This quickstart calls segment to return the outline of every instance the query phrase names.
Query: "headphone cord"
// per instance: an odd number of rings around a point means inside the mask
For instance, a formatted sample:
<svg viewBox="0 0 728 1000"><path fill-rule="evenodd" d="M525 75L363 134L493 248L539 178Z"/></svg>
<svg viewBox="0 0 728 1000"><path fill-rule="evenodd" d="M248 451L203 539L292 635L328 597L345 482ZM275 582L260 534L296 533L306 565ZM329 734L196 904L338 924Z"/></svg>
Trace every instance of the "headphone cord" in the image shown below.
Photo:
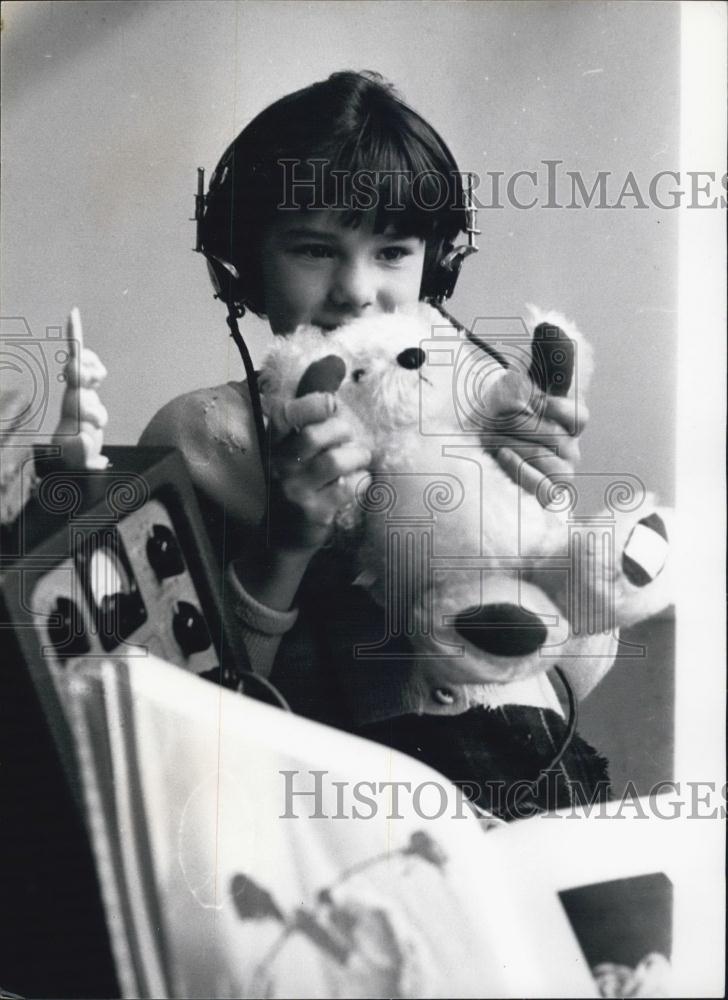
<svg viewBox="0 0 728 1000"><path fill-rule="evenodd" d="M260 392L257 377L250 353L240 332L233 306L229 306L227 320L232 336L244 364L248 383L257 441L267 492L269 480L268 438L266 433ZM272 682L252 669L243 669L237 668L236 672L238 676L241 690L244 691L245 682L249 679L256 681L271 694L282 709L290 713L292 709L284 696Z"/></svg>
<svg viewBox="0 0 728 1000"><path fill-rule="evenodd" d="M460 322L446 309L441 301L437 299L428 299L429 303L459 332L465 334L468 340L491 356L495 360L504 368L509 368L509 364L506 360L499 352L484 341L476 337L470 329Z"/></svg>
<svg viewBox="0 0 728 1000"><path fill-rule="evenodd" d="M530 784L530 788L522 788L516 796L513 805L518 806L529 791L533 794L542 780L560 764L575 735L578 721L578 708L573 691L565 675L560 667L555 667L554 672L558 677L567 695L568 703L568 712L567 731L561 744L556 754L545 768L541 768L535 778Z"/></svg>
<svg viewBox="0 0 728 1000"><path fill-rule="evenodd" d="M567 726L567 731L561 746L558 752L549 765L548 770L553 770L561 761L565 753L572 741L576 731L578 720L578 709L575 697L572 689L565 675L560 667L555 667L554 671L558 677L567 695L569 712ZM541 780L542 775L536 780Z"/></svg>
<svg viewBox="0 0 728 1000"><path fill-rule="evenodd" d="M555 667L554 671L558 677L567 695L569 712L567 724L567 731L557 752L546 768L540 769L537 776L531 784L531 789L535 790L542 780L560 764L575 735L578 721L578 709L573 691L564 673L559 667ZM464 333L469 340L490 355L505 368L509 367L507 361L497 350L475 336L473 332L462 324L444 308L442 301L433 300L431 303L445 319L449 321L459 332ZM516 806L521 802L528 789L522 789L515 799Z"/></svg>
<svg viewBox="0 0 728 1000"><path fill-rule="evenodd" d="M267 678L253 670L246 670L238 669L236 672L239 679L239 686L238 691L245 694L245 685L248 679L256 681L273 696L280 708L287 712L292 714L292 710L290 705L278 688Z"/></svg>
<svg viewBox="0 0 728 1000"><path fill-rule="evenodd" d="M226 321L244 365L248 384L259 452L266 486L269 482L269 465L268 442L263 415L262 403L256 374L250 353L238 326L235 306L228 304L228 313ZM431 303L438 312L460 332L464 333L470 341L490 355L505 368L509 367L507 361L497 350L478 338L444 308L442 302L431 299Z"/></svg>
<svg viewBox="0 0 728 1000"><path fill-rule="evenodd" d="M229 305L228 309L227 322L231 334L244 364L250 396L257 441L266 487L269 481L269 466L268 443L263 414L263 410L257 376L248 348L240 332L233 305Z"/></svg>
<svg viewBox="0 0 728 1000"><path fill-rule="evenodd" d="M269 469L268 438L266 433L260 392L257 377L248 348L240 332L233 306L228 309L227 322L233 339L243 361L249 388L257 440L266 486L269 482ZM566 735L559 750L546 769L542 769L534 782L534 787L541 781L547 772L552 770L559 764L572 740L576 730L578 714L575 698L571 687L561 669L557 666L555 670L567 694L569 709L569 718ZM487 352L504 367L508 367L507 362L494 348L477 339L469 329L455 319L444 307L441 302L433 301L434 307L461 332L464 332L469 339ZM272 683L253 671L240 671L241 674L254 678L270 691L285 710L290 712L291 708L285 698Z"/></svg>

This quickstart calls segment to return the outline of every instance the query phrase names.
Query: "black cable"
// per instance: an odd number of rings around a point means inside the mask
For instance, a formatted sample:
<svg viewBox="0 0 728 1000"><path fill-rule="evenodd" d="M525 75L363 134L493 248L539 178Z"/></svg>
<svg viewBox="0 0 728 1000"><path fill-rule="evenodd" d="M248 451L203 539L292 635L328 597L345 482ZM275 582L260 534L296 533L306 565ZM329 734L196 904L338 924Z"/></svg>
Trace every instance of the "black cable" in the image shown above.
<svg viewBox="0 0 728 1000"><path fill-rule="evenodd" d="M233 306L229 306L227 320L233 339L243 361L248 382L258 446L267 490L269 479L268 437L266 433L260 393L256 374L248 348L240 332ZM546 769L541 769L533 784L533 788L551 771L560 763L575 734L578 718L578 711L572 689L561 669L556 666L555 671L567 693L569 708L569 716L566 735L559 750ZM459 331L465 333L469 340L488 353L505 368L509 366L500 353L485 342L477 339L470 330L453 317L440 302L433 301L433 306ZM261 675L251 671L240 671L241 675L255 679L271 692L283 709L292 712L290 706L284 697L273 684Z"/></svg>
<svg viewBox="0 0 728 1000"><path fill-rule="evenodd" d="M281 708L288 713L293 713L290 705L276 686L266 678L253 670L246 670L238 669L236 672L244 686L247 679L252 679L258 681L276 700Z"/></svg>
<svg viewBox="0 0 728 1000"><path fill-rule="evenodd" d="M573 691L561 668L555 666L554 670L566 692L568 701L569 711L566 734L558 751L546 768L540 769L537 776L531 784L531 789L535 790L537 786L549 772L551 772L559 765L574 737L578 721L578 710ZM509 367L507 361L497 350L478 338L445 309L443 303L434 299L431 303L445 319L449 321L459 332L465 333L468 339L490 355L505 368ZM515 804L519 804L528 789L523 789L520 794L516 797Z"/></svg>
<svg viewBox="0 0 728 1000"><path fill-rule="evenodd" d="M530 784L530 788L522 788L516 796L514 802L514 806L518 807L526 794L534 794L537 787L543 779L559 765L572 741L576 732L578 720L578 710L576 700L572 689L565 675L560 667L555 667L554 670L567 694L569 713L567 723L567 732L556 754L545 768L541 768L536 776Z"/></svg>
<svg viewBox="0 0 728 1000"><path fill-rule="evenodd" d="M487 353L503 367L507 369L510 367L507 361L496 349L492 347L486 342L476 337L473 332L455 318L444 306L441 301L433 300L428 300L433 307L449 322L453 325L458 332L464 333L469 340L475 345Z"/></svg>
<svg viewBox="0 0 728 1000"><path fill-rule="evenodd" d="M555 667L554 671L558 676L560 681L566 692L568 701L569 712L566 735L558 752L551 762L547 770L553 770L560 762L573 739L576 731L578 720L578 710L576 700L572 689L565 675L560 667ZM541 780L542 774L537 780Z"/></svg>
<svg viewBox="0 0 728 1000"><path fill-rule="evenodd" d="M249 389L255 429L267 496L269 489L269 469L268 438L265 427L261 398L257 377L250 353L240 332L234 306L230 305L228 311L227 322L245 368ZM247 678L257 681L272 695L283 710L292 713L292 709L286 699L274 684L254 670L237 669L237 673L244 688Z"/></svg>
<svg viewBox="0 0 728 1000"><path fill-rule="evenodd" d="M268 446L261 399L257 377L249 351L240 332L234 308L231 304L228 308L227 322L233 339L239 352L245 368L249 389L257 441L261 460L266 488L269 481L269 465Z"/></svg>

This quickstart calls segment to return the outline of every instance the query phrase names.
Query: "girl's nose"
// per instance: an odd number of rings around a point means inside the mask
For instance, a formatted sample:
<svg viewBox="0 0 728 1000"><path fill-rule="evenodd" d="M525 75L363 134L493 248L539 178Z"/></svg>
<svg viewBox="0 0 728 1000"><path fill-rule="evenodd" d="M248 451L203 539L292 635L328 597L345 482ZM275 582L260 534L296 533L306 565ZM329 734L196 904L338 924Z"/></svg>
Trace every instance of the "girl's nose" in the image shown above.
<svg viewBox="0 0 728 1000"><path fill-rule="evenodd" d="M364 263L355 263L342 263L335 273L329 297L334 305L355 313L359 313L375 302L376 292L372 270Z"/></svg>

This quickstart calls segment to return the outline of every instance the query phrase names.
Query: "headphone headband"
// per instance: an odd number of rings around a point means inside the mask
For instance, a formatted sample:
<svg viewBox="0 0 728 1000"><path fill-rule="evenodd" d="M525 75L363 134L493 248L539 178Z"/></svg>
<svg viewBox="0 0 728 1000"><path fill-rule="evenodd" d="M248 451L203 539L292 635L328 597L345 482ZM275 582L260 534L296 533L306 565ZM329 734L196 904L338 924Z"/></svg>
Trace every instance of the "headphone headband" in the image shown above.
<svg viewBox="0 0 728 1000"><path fill-rule="evenodd" d="M465 182L462 187L466 223L464 231L467 237L467 243L455 246L449 241L442 240L433 248L431 261L426 264L422 290L423 297L434 303L442 303L453 294L463 261L479 250L474 238L482 233L477 227L477 210L473 195L473 172L463 172L461 176ZM232 263L211 252L205 241L204 223L211 199L216 193L220 185L214 186L219 168L213 173L209 191L205 194L205 169L198 166L194 221L196 225L196 238L194 250L205 255L215 296L225 303L239 318L245 313L245 295L242 277ZM220 183L225 181L228 172L223 169Z"/></svg>

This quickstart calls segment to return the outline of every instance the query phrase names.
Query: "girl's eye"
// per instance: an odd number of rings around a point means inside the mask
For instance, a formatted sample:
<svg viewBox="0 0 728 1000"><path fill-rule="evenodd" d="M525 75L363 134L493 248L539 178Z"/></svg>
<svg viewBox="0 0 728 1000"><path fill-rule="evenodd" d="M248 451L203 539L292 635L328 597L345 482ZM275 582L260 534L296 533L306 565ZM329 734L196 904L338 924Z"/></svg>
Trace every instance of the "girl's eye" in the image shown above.
<svg viewBox="0 0 728 1000"><path fill-rule="evenodd" d="M392 246L383 248L378 252L382 258L387 261L398 261L405 257L410 255L412 251L408 248L403 246Z"/></svg>
<svg viewBox="0 0 728 1000"><path fill-rule="evenodd" d="M311 244L302 244L294 247L294 253L314 259L325 259L333 255L333 248L327 244Z"/></svg>

